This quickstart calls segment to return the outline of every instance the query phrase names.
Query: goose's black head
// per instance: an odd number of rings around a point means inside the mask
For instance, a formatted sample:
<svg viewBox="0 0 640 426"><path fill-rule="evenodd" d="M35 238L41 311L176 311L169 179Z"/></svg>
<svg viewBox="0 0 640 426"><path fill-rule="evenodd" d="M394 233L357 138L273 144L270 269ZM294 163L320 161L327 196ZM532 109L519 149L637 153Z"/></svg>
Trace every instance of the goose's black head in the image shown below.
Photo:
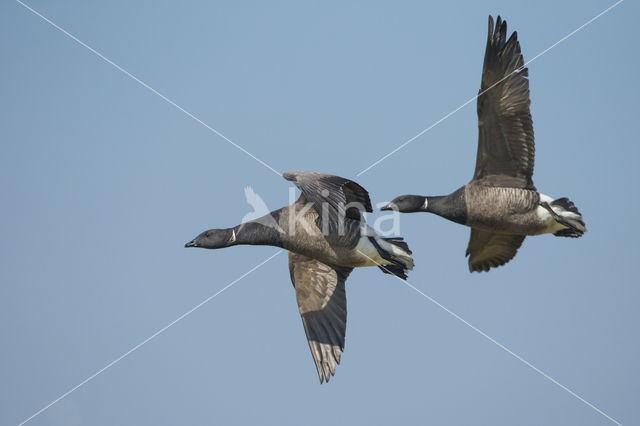
<svg viewBox="0 0 640 426"><path fill-rule="evenodd" d="M215 249L228 247L234 244L236 240L235 230L232 228L230 229L212 229L203 232L191 241L185 244L185 247L197 247L211 249Z"/></svg>
<svg viewBox="0 0 640 426"><path fill-rule="evenodd" d="M381 208L381 210L393 210L405 213L416 212L427 212L427 197L423 196L413 195L403 195L396 198L386 205Z"/></svg>

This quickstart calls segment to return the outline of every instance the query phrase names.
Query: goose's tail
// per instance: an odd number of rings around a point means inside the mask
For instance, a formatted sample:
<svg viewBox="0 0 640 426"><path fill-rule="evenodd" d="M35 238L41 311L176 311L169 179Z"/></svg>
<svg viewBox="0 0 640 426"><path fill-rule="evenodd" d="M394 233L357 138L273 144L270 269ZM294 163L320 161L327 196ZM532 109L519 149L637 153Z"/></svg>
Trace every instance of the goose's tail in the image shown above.
<svg viewBox="0 0 640 426"><path fill-rule="evenodd" d="M554 236L569 237L577 238L583 235L586 231L586 227L581 214L578 210L574 203L567 198L563 197L552 201L549 203L543 203L543 207L547 208L554 218L560 225L564 225L563 228L553 233Z"/></svg>
<svg viewBox="0 0 640 426"><path fill-rule="evenodd" d="M407 279L407 272L413 269L414 263L411 256L412 252L409 248L407 243L400 237L392 238L368 237L382 258L391 263L379 266L384 273L393 274L403 279Z"/></svg>

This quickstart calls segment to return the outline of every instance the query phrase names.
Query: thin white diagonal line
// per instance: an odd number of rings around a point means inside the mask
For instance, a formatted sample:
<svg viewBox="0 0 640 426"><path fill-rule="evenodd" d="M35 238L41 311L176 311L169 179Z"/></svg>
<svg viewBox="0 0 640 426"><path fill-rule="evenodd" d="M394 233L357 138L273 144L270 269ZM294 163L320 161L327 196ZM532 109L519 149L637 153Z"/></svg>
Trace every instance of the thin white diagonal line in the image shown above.
<svg viewBox="0 0 640 426"><path fill-rule="evenodd" d="M265 162L254 155L241 146L234 142L223 134L203 121L187 110L173 101L126 70L108 58L67 31L20 0L15 1L51 25L58 30L93 53L97 56L123 73L153 93L203 126L255 160L262 165L276 174L280 176L282 174L276 170Z"/></svg>
<svg viewBox="0 0 640 426"><path fill-rule="evenodd" d="M21 422L18 426L22 426L46 410L78 389L141 347L183 319L244 278L271 260L285 250L280 250L275 253L234 280L221 289L204 300L162 328L129 350L72 388L51 402L29 417Z"/></svg>
<svg viewBox="0 0 640 426"><path fill-rule="evenodd" d="M475 100L480 96L490 90L514 73L519 71L530 64L549 51L587 26L623 2L625 0L619 0L607 8L553 44L541 52L525 63L522 67L515 70L488 88L474 96L414 136L403 143L390 152L359 172L356 176L360 176L412 142L444 121Z"/></svg>
<svg viewBox="0 0 640 426"><path fill-rule="evenodd" d="M409 287L446 312L508 353L562 389L617 425L622 426L622 424L614 419L591 403L538 368L475 326L433 298L423 292L404 279L399 277L386 269L385 266L380 264L358 249L358 252L372 261Z"/></svg>

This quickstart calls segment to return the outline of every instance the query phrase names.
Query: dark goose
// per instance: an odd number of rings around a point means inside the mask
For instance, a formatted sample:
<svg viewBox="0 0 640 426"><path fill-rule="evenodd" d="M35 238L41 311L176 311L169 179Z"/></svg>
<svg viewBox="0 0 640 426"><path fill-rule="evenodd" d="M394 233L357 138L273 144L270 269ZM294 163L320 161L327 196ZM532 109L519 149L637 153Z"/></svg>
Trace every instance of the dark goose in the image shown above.
<svg viewBox="0 0 640 426"><path fill-rule="evenodd" d="M494 29L494 21L490 15L487 41L480 89L477 104L479 137L475 173L471 181L451 194L444 196L428 196L406 195L398 197L381 209L388 210L394 209L403 212L429 212L472 228L466 254L469 258L469 271L487 271L492 267L501 266L513 258L527 235L537 235L547 233L564 237L581 237L586 230L581 214L572 202L566 198L554 199L537 191L532 180L534 164L534 136L530 109L528 69L523 67L524 63L516 31L507 39L507 24L498 17Z"/></svg>
<svg viewBox="0 0 640 426"><path fill-rule="evenodd" d="M367 191L355 182L340 177L313 172L284 172L284 178L294 183L301 191L299 199L294 203L259 218L228 229L213 229L204 232L184 246L214 249L240 245L269 245L283 248L289 251L289 270L304 328L321 383L333 376L344 347L347 314L346 307L345 281L354 267L379 266L382 271L406 278L406 272L414 267L411 252L402 238L382 238L366 225L362 212L372 212L371 203Z"/></svg>

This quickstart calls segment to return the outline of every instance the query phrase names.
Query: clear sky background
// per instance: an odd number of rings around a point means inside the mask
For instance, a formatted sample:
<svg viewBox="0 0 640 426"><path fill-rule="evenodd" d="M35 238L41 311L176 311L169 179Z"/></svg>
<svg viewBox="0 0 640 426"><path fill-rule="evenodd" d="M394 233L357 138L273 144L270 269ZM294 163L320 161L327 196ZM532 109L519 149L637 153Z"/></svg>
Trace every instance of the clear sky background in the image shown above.
<svg viewBox="0 0 640 426"><path fill-rule="evenodd" d="M290 184L12 0L0 3L0 203L0 425L19 423L277 251L271 247L238 247L215 251L184 249L183 244L206 228L235 226L249 210L242 189L251 185L273 210L287 203ZM28 4L279 171L314 170L355 178L356 173L478 93L489 14L501 14L518 34L527 61L613 3L609 1L357 2L102 2L33 0ZM178 424L359 425L538 425L542 424L605 425L613 423L394 278L374 268L356 269L347 281L348 325L344 358L330 384L319 385L296 306L285 254L280 255L29 422L33 425L174 425ZM638 157L638 3L628 0L534 62L529 70L536 148L535 184L543 193L570 197L583 213L589 232L580 240L545 236L528 238L513 261L489 273L469 274L464 254L470 230L428 214L402 216L401 231L415 253L416 266L408 281L623 424L640 424L639 282L637 161ZM406 193L437 195L452 192L472 177L478 140L475 101L358 179L376 204Z"/></svg>

